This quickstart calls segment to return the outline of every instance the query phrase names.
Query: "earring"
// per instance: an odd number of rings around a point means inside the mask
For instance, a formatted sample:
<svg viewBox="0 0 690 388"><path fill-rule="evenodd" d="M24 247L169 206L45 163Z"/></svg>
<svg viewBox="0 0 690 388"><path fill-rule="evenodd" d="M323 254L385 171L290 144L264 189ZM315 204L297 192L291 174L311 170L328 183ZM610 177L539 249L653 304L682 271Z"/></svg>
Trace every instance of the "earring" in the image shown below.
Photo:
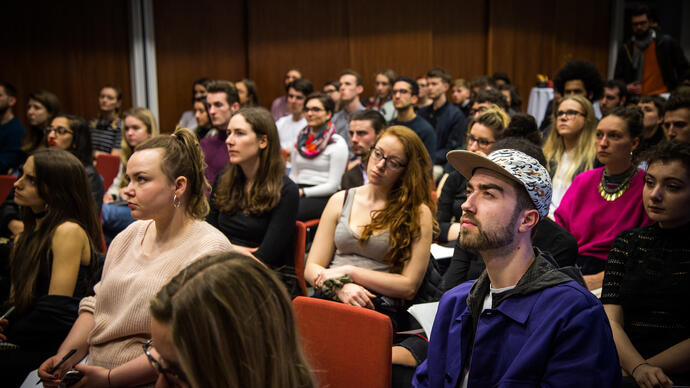
<svg viewBox="0 0 690 388"><path fill-rule="evenodd" d="M173 201L173 207L175 208L179 208L181 206L181 202L179 198L177 198L176 194L174 194Z"/></svg>

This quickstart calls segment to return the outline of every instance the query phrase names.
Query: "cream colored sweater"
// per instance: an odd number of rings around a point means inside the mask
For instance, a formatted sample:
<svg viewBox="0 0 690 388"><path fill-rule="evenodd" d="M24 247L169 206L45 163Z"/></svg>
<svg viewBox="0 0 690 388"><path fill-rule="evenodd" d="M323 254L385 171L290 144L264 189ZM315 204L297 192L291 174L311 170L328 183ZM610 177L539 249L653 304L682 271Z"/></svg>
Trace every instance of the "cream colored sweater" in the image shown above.
<svg viewBox="0 0 690 388"><path fill-rule="evenodd" d="M89 357L88 364L100 366L110 369L125 363L143 354L141 343L150 338L151 319L149 305L151 298L178 272L197 259L206 255L233 250L232 245L222 233L204 221L196 221L189 229L177 248L164 253L156 257L147 256L142 250L142 241L147 230L153 226L153 221L136 221L117 236L109 247L101 280L95 287L95 296L83 298L80 304L79 312L91 312L94 316L95 326L89 336Z"/></svg>

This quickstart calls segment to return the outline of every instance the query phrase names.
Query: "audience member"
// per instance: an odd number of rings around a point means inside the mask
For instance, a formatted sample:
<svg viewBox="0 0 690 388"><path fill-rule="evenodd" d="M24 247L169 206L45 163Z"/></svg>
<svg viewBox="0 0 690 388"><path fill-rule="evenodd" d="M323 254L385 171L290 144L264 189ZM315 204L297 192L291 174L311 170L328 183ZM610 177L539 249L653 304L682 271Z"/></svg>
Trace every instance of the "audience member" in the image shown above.
<svg viewBox="0 0 690 388"><path fill-rule="evenodd" d="M14 86L6 82L0 82L0 175L11 173L18 168L23 159L21 148L22 140L26 132L26 128L22 124L13 114L13 109L16 103L17 91ZM5 198L0 198L1 201Z"/></svg>
<svg viewBox="0 0 690 388"><path fill-rule="evenodd" d="M246 78L239 81L235 82L235 86L238 93L239 101L241 107L252 107L259 106L258 96L257 89L255 82Z"/></svg>
<svg viewBox="0 0 690 388"><path fill-rule="evenodd" d="M229 165L219 176L215 184L210 198L211 210L206 219L213 226L226 235L237 251L260 260L270 268L276 270L292 295L298 295L292 246L299 199L297 185L285 175L285 165L281 154L278 133L269 111L261 107L241 108L230 120L226 142L229 159Z"/></svg>
<svg viewBox="0 0 690 388"><path fill-rule="evenodd" d="M571 266L575 264L578 252L578 248L576 240L569 232L547 217L542 217L538 222L532 234L531 239L533 246L550 254L559 268ZM456 239L453 255L447 269L444 273L440 289L446 291L466 281L477 279L486 268L481 256L476 250L462 248L458 239ZM523 137L505 137L509 130L507 127L503 132L503 137L491 146L490 151L495 151L503 149L510 149L522 152L538 161L542 166L546 166L546 160L539 146ZM529 128L522 128L519 130L528 133L540 133L533 118ZM511 132L516 132L514 118L509 126ZM466 190L466 181L463 176L462 190ZM460 208L457 213L458 218L463 214Z"/></svg>
<svg viewBox="0 0 690 388"><path fill-rule="evenodd" d="M471 93L469 88L469 84L465 79L460 78L453 81L451 92L451 99L452 103L456 105L463 113L465 117L469 117L470 101L471 101L470 96Z"/></svg>
<svg viewBox="0 0 690 388"><path fill-rule="evenodd" d="M640 140L640 144L633 152L633 163L637 165L642 162L643 156L648 149L661 142L665 137L662 125L664 114L664 108L666 101L663 97L656 95L642 96L637 104L644 114L643 123L643 131ZM647 165L646 163L640 167L645 170Z"/></svg>
<svg viewBox="0 0 690 388"><path fill-rule="evenodd" d="M393 82L397 77L394 71L390 69L386 69L377 73L375 79L375 88L376 94L369 99L364 104L365 109L371 109L382 112L381 113L388 123L395 118L396 111L393 105L392 96Z"/></svg>
<svg viewBox="0 0 690 388"><path fill-rule="evenodd" d="M47 385L55 385L64 374L88 353L88 362L74 367L85 375L80 384L89 387L120 386L138 386L152 383L156 378L156 372L141 352L140 344L150 338L151 316L146 307L152 296L178 272L199 258L211 254L231 251L232 247L225 236L203 220L210 209L205 194L208 184L203 175L203 156L195 135L187 129L177 129L172 135L157 136L137 146L127 165L128 185L125 192L133 217L140 220L132 224L114 239L108 251L101 280L94 288L95 295L81 300L78 319L55 355L46 360L39 368L39 375ZM52 374L48 372L72 349L78 350Z"/></svg>
<svg viewBox="0 0 690 388"><path fill-rule="evenodd" d="M55 148L65 150L73 154L81 162L85 169L88 180L90 192L94 201L97 214L99 214L103 200L104 192L103 180L93 165L93 153L92 148L91 133L87 123L84 119L72 115L62 114L58 114L52 121L51 125L46 129L45 136L45 145L50 148Z"/></svg>
<svg viewBox="0 0 690 388"><path fill-rule="evenodd" d="M126 169L128 161L137 146L152 137L159 135L159 130L152 112L145 108L138 107L128 110L124 115L124 125L125 129L121 143L122 151L120 156L121 162L119 172L103 197L102 216L102 224L105 241L109 245L114 237L135 221L128 205L125 190L129 182L126 176Z"/></svg>
<svg viewBox="0 0 690 388"><path fill-rule="evenodd" d="M607 80L604 85L604 89L602 97L599 103L602 115L607 114L610 109L619 106L625 106L627 102L627 97L628 95L625 83L619 80Z"/></svg>
<svg viewBox="0 0 690 388"><path fill-rule="evenodd" d="M494 84L497 89L500 89L507 85L511 85L511 81L507 74L503 72L494 72L494 73L491 78Z"/></svg>
<svg viewBox="0 0 690 388"><path fill-rule="evenodd" d="M679 92L671 95L664 107L664 119L662 124L667 139L680 141L690 143L690 93L683 93Z"/></svg>
<svg viewBox="0 0 690 388"><path fill-rule="evenodd" d="M367 169L368 157L378 135L387 126L384 118L379 112L372 110L366 110L353 113L350 123L350 138L354 154L356 155L356 159L348 165L348 170L343 176L341 180L341 189L346 190L352 188L361 186L368 183Z"/></svg>
<svg viewBox="0 0 690 388"><path fill-rule="evenodd" d="M461 147L465 136L465 129L466 121L464 116L459 109L447 101L446 94L448 90L451 77L446 71L440 68L435 68L427 72L428 92L428 96L433 100L433 104L423 108L419 109L418 114L432 125L436 131L437 139L436 151L431 155L434 166L434 177L440 177L442 173L442 166L446 164L446 155L448 151Z"/></svg>
<svg viewBox="0 0 690 388"><path fill-rule="evenodd" d="M210 134L200 141L200 145L203 152L206 165L205 175L208 182L212 185L215 180L218 173L227 166L228 160L228 155L225 143L226 135L226 130L233 114L237 112L240 108L238 93L233 83L222 80L216 80L209 83L207 88L208 92L206 97L207 101L208 113L215 133Z"/></svg>
<svg viewBox="0 0 690 388"><path fill-rule="evenodd" d="M192 100L194 106L194 110L184 111L180 119L178 125L183 128L193 129L199 127L199 129L204 128L198 121L197 114L197 109L196 105L198 101L205 101L205 97L207 93L206 87L211 80L208 78L204 77L193 81ZM201 137L196 131L198 138L203 138L203 134Z"/></svg>
<svg viewBox="0 0 690 388"><path fill-rule="evenodd" d="M508 106L507 113L512 117L517 113L522 111L522 101L519 95L515 86L510 84L506 84L498 88L499 92L505 96L507 108Z"/></svg>
<svg viewBox="0 0 690 388"><path fill-rule="evenodd" d="M690 69L690 65L679 43L669 35L664 35L650 27L650 9L644 5L634 7L631 13L632 36L629 40L622 43L618 52L614 74L614 78L624 80L627 85L627 90L630 94L643 96L671 92L675 89L682 74Z"/></svg>
<svg viewBox="0 0 690 388"><path fill-rule="evenodd" d="M552 122L556 122L556 130L550 131L544 146L544 153L548 163L547 168L551 177L553 190L549 215L551 217L560 203L563 196L573 180L573 178L584 171L594 169L596 160L596 150L594 142L596 127L596 121L591 103L584 97L577 95L572 95L562 99L553 115Z"/></svg>
<svg viewBox="0 0 690 388"><path fill-rule="evenodd" d="M271 114L275 121L289 113L287 101L287 96L280 96L273 101L271 105ZM302 74L298 69L292 68L287 71L284 78L284 86L288 85L292 82L297 79L302 78Z"/></svg>
<svg viewBox="0 0 690 388"><path fill-rule="evenodd" d="M313 86L310 81L304 78L300 78L290 83L287 87L287 95L289 115L284 116L275 122L280 140L280 147L285 154L289 155L295 144L299 133L307 124L304 114L304 106L306 97L310 95L313 91Z"/></svg>
<svg viewBox="0 0 690 388"><path fill-rule="evenodd" d="M554 214L556 222L573 234L579 244L577 263L590 289L596 289L601 287L604 274L604 269L611 245L616 236L624 230L646 225L651 222L643 210L642 193L644 171L638 169L632 162L632 151L637 147L642 130L642 114L637 107L618 107L611 110L598 124L595 134L595 145L598 159L604 167L586 171L575 177Z"/></svg>
<svg viewBox="0 0 690 388"><path fill-rule="evenodd" d="M335 113L332 118L332 122L336 129L336 133L346 140L350 154L350 158L354 156L349 138L349 124L352 114L357 111L365 110L360 100L360 96L363 92L363 85L361 75L355 71L350 69L345 69L341 74L339 79L340 85L339 89L341 101L340 110Z"/></svg>
<svg viewBox="0 0 690 388"><path fill-rule="evenodd" d="M688 258L688 239L690 229L690 144L671 141L654 147L648 157L649 167L646 173L643 192L644 207L649 217L657 223L643 228L624 231L615 240L608 256L601 300L609 318L622 367L624 387L681 386L690 384L690 315L686 303L690 296L690 262Z"/></svg>
<svg viewBox="0 0 690 388"><path fill-rule="evenodd" d="M29 94L26 118L29 125L26 132L23 140L21 149L25 155L29 155L35 150L43 145L44 131L51 124L52 120L60 111L60 103L57 97L51 92L44 90L39 90Z"/></svg>
<svg viewBox="0 0 690 388"><path fill-rule="evenodd" d="M299 185L299 194L300 198L297 219L303 221L319 218L330 196L339 189L342 176L346 169L348 158L347 142L337 133L334 125L331 120L333 116L334 103L327 95L320 93L313 93L306 98L305 105L305 113L307 124L298 135L297 142L291 153L291 158L292 167L289 175L292 180ZM341 92L346 89L350 86L341 87ZM344 78L349 82L348 75Z"/></svg>
<svg viewBox="0 0 690 388"><path fill-rule="evenodd" d="M209 115L208 110L208 106L206 103L206 95L194 102L193 108L193 113L196 127L193 127L192 130L196 135L198 140L202 139L211 131L213 127ZM187 127L181 126L185 129Z"/></svg>
<svg viewBox="0 0 690 388"><path fill-rule="evenodd" d="M570 277L557 270L549 254L533 248L530 235L540 219L547 216L550 201L551 187L547 171L537 160L518 151L506 149L492 152L487 158L467 151L452 151L448 156L448 161L468 179L468 198L462 206L463 213L460 243L463 248L478 250L487 269L474 283L468 282L445 293L441 299L433 326L427 359L418 368L412 384L416 387L464 386L473 387L496 386L509 382L524 382L528 385L610 387L620 384L619 365L611 332L603 309L597 299Z"/></svg>
<svg viewBox="0 0 690 388"><path fill-rule="evenodd" d="M504 131L502 137L516 137L523 138L540 147L543 145L543 140L540 132L538 128L534 117L526 113L520 112L511 117L510 122ZM546 166L546 162L542 165Z"/></svg>
<svg viewBox="0 0 690 388"><path fill-rule="evenodd" d="M478 93L484 90L496 89L496 86L492 78L485 75L474 77L470 83L471 99L474 99Z"/></svg>
<svg viewBox="0 0 690 388"><path fill-rule="evenodd" d="M325 83L323 87L322 92L330 97L334 101L335 105L335 110L336 112L341 109L340 104L340 91L339 93L340 85L340 81L333 80Z"/></svg>
<svg viewBox="0 0 690 388"><path fill-rule="evenodd" d="M89 125L92 132L92 143L95 157L102 153L119 155L120 151L121 133L123 123L119 115L122 102L122 92L118 87L111 85L106 85L100 91L98 100L99 108L99 112L98 117L90 121Z"/></svg>
<svg viewBox="0 0 690 388"><path fill-rule="evenodd" d="M509 106L506 98L502 93L497 90L492 88L489 88L484 90L480 90L474 97L470 103L471 108L469 119L474 118L475 119L485 110L494 105L501 109L507 114L509 110Z"/></svg>
<svg viewBox="0 0 690 388"><path fill-rule="evenodd" d="M419 136L431 158L435 154L437 143L436 133L433 127L424 119L416 114L414 109L417 103L419 90L415 81L411 77L403 76L397 78L394 83L393 94L393 102L394 106L397 111L397 117L390 122L390 125L400 125L405 126L411 129Z"/></svg>
<svg viewBox="0 0 690 388"><path fill-rule="evenodd" d="M434 221L435 204L432 198L431 163L419 138L413 131L401 126L391 126L380 134L369 158L367 168L369 183L361 187L339 192L331 197L321 219L305 268L305 279L318 290L318 295L351 305L374 309L390 316L395 331L406 330L405 305L416 297L424 278L427 268ZM424 359L424 355L414 354L416 360L413 364ZM397 358L394 351L392 363L402 363Z"/></svg>
<svg viewBox="0 0 690 388"><path fill-rule="evenodd" d="M418 85L419 89L419 97L418 102L415 109L420 109L427 106L431 105L434 101L428 97L428 83L425 75L417 77L416 81Z"/></svg>
<svg viewBox="0 0 690 388"><path fill-rule="evenodd" d="M77 318L78 299L93 294L93 283L97 276L100 231L96 209L90 195L91 190L82 163L72 154L58 149L52 150L42 149L29 156L24 166L22 178L15 182L15 200L22 208L22 218L25 224L25 230L17 239L10 257L11 291L8 305L14 306L17 310L7 319L0 320L0 342L7 341L20 347L15 349L4 349L0 353L0 373L6 386L19 386L30 371L55 352Z"/></svg>
<svg viewBox="0 0 690 388"><path fill-rule="evenodd" d="M144 351L158 373L157 386L188 386L193 388L258 387L289 387L312 388L317 386L311 369L303 352L295 318L289 299L276 277L255 261L234 253L204 257L175 276L151 301L152 339L144 345Z"/></svg>

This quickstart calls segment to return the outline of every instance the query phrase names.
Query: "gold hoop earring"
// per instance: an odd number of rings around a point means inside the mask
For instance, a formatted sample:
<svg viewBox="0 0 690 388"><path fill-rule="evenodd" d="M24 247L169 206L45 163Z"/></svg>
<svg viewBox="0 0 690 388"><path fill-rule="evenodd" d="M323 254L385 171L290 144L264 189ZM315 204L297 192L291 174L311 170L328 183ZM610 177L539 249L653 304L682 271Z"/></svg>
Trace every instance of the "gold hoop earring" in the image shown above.
<svg viewBox="0 0 690 388"><path fill-rule="evenodd" d="M181 205L181 201L174 193L173 202L173 207L175 208L179 208Z"/></svg>

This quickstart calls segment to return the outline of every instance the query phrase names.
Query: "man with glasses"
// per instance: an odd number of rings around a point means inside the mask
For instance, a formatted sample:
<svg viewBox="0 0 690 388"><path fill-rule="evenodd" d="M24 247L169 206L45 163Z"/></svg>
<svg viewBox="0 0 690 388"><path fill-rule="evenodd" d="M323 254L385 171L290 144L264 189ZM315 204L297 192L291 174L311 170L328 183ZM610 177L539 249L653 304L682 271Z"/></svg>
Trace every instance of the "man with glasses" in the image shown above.
<svg viewBox="0 0 690 388"><path fill-rule="evenodd" d="M363 185L369 182L366 171L367 158L371 148L376 143L376 138L380 132L386 128L386 121L380 112L371 109L358 111L353 113L349 126L350 139L356 159L348 164L348 170L343 176L341 180L341 189L345 190Z"/></svg>
<svg viewBox="0 0 690 388"><path fill-rule="evenodd" d="M283 153L289 155L297 139L298 134L307 124L304 114L304 104L307 96L313 92L313 86L311 82L304 78L300 78L293 81L286 87L288 107L290 114L284 116L276 121L276 125Z"/></svg>
<svg viewBox="0 0 690 388"><path fill-rule="evenodd" d="M436 134L432 126L425 120L417 115L414 108L418 102L419 88L417 83L410 77L406 76L402 76L395 79L392 92L393 104L397 112L397 117L390 122L390 125L400 125L405 126L413 130L420 138L424 144L430 156L433 156L436 150L437 142Z"/></svg>
<svg viewBox="0 0 690 388"><path fill-rule="evenodd" d="M496 105L505 112L508 113L508 105L505 96L500 92L492 88L480 90L471 102L471 108L469 112L470 116L469 117L476 120L482 112L488 109L492 104Z"/></svg>
<svg viewBox="0 0 690 388"><path fill-rule="evenodd" d="M686 93L676 92L670 96L669 100L666 102L664 118L662 126L666 135L667 139L680 141L690 143L690 94Z"/></svg>
<svg viewBox="0 0 690 388"><path fill-rule="evenodd" d="M15 87L6 82L0 82L0 174L7 174L18 167L22 160L21 143L26 130L20 121L13 115L13 108L16 103L16 97L17 93ZM6 199L0 198L0 202Z"/></svg>

